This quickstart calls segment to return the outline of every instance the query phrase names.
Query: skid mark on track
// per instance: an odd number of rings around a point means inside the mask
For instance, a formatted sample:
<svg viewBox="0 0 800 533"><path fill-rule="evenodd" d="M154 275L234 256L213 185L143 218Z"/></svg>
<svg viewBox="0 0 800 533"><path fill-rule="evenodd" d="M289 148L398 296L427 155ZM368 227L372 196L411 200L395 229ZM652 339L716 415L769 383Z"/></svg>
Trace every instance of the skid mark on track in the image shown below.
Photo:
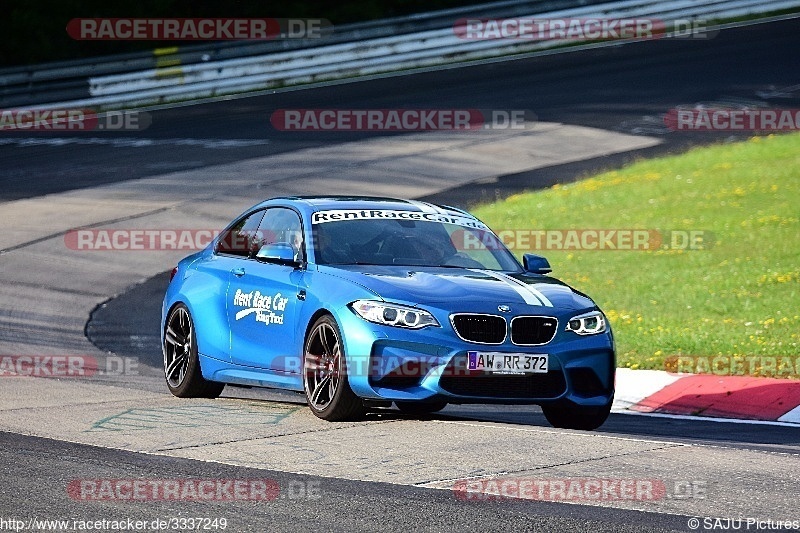
<svg viewBox="0 0 800 533"><path fill-rule="evenodd" d="M203 404L177 407L153 408L141 408L129 409L95 422L87 432L106 431L127 431L214 426L275 425L302 407L281 405L267 406L260 403L250 403L240 406Z"/></svg>

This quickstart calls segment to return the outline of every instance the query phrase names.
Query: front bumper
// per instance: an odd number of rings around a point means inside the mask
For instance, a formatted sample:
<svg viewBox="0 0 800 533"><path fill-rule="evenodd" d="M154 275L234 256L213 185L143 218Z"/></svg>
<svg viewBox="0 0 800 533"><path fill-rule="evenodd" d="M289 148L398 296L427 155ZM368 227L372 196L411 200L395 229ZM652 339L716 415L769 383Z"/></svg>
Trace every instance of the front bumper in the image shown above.
<svg viewBox="0 0 800 533"><path fill-rule="evenodd" d="M345 308L337 316L344 337L348 379L354 394L366 399L397 401L429 401L442 400L453 403L541 404L564 400L587 406L607 405L613 398L616 361L611 329L598 335L582 336L564 330L562 325L551 342L540 346L521 346L512 344L508 338L501 344L489 345L464 341L457 336L451 324L436 316L442 326L413 330L368 323ZM520 354L548 354L550 370L545 374L497 374L466 370L467 351L485 351ZM578 313L568 313L559 317L559 324L565 324L568 317Z"/></svg>

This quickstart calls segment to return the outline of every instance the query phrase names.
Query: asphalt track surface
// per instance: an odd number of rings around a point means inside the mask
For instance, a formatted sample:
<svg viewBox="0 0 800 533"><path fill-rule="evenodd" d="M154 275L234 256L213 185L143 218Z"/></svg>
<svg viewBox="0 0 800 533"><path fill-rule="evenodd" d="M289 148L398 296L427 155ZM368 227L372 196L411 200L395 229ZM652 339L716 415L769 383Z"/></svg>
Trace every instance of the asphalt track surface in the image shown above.
<svg viewBox="0 0 800 533"><path fill-rule="evenodd" d="M163 458L0 432L0 460L8 466L8 476L16 480L13 489L0 493L0 509L11 509L23 493L28 499L25 514L13 513L18 520L42 519L83 520L140 520L169 519L177 516L227 518L229 530L238 531L463 531L467 524L471 531L536 531L595 532L684 531L689 517L546 502L497 501L469 502L456 500L448 491L379 483L359 482L236 467L199 461ZM271 479L282 486L313 487L314 498L290 497L289 491L271 501L241 502L181 502L179 507L173 502L121 503L73 501L65 491L52 491L54 472L63 480L95 477L99 468L122 478L160 477L167 471L173 476L192 479ZM35 457L35 464L19 459Z"/></svg>
<svg viewBox="0 0 800 533"><path fill-rule="evenodd" d="M402 79L388 78L151 112L155 121L148 131L130 137L149 140L134 147L110 147L101 144L21 146L10 136L0 147L2 200L11 200L146 176L168 170L201 167L363 138L365 134L279 133L270 128L268 118L272 109L326 107L387 107L531 109L543 120L632 132L673 106L733 98L759 101L778 107L799 107L797 98L763 98L756 93L797 84L799 38L797 20L725 31L710 41L658 41L412 75ZM108 449L0 432L0 461L4 465L0 493L0 514L19 518L146 519L194 515L228 518L233 530L374 530L378 521L386 530L456 530L605 531L686 530L687 516L534 501L459 502L446 490L308 476ZM69 479L100 477L274 478L283 487L293 482L319 481L322 499L280 499L267 503L192 503L148 502L126 504L73 501L63 489ZM774 454L799 454L800 431L791 428L661 419L615 414L598 433L761 452L766 465ZM163 274L96 309L86 331L100 348L140 358L143 364L158 365L158 308L165 281ZM502 177L493 184L465 186L436 196L467 205L482 198L576 178L586 171L617 166L635 157L672 151L722 137L662 132L665 142L654 148ZM439 418L545 426L544 418L533 409L453 406ZM235 395L299 403L302 399L290 394L229 389ZM255 141L222 148L218 145L190 146L169 139L199 138L223 141L233 139ZM736 476L735 466L725 465L720 471Z"/></svg>

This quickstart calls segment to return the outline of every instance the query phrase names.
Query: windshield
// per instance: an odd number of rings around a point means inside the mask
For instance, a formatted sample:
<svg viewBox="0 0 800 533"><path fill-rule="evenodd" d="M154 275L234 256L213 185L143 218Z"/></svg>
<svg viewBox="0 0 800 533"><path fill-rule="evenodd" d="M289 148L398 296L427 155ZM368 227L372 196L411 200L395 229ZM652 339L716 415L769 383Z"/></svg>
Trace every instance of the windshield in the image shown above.
<svg viewBox="0 0 800 533"><path fill-rule="evenodd" d="M313 236L315 255L318 264L329 264L352 265L357 264L468 268L508 271L519 271L519 265L513 256L494 234L485 229L472 228L457 224L436 221L368 219L364 220L341 220L333 222L313 224Z"/></svg>

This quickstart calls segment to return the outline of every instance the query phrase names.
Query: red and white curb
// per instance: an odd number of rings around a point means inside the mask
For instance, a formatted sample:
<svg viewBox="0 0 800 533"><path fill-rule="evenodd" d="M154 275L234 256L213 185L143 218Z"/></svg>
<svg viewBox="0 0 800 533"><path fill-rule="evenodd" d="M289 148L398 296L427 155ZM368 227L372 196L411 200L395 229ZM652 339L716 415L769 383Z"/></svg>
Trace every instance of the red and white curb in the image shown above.
<svg viewBox="0 0 800 533"><path fill-rule="evenodd" d="M739 376L720 376L712 374L678 374L654 370L634 370L619 368L616 375L616 393L613 409L617 412L628 412L701 417L707 418L778 422L800 425L800 380Z"/></svg>

